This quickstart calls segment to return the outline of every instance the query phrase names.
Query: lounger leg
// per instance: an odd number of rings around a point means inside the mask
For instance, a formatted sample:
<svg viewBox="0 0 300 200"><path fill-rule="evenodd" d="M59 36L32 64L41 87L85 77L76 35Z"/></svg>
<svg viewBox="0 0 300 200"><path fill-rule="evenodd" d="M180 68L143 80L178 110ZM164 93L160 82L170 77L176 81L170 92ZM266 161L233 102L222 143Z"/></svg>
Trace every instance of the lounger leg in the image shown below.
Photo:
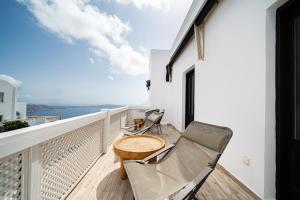
<svg viewBox="0 0 300 200"><path fill-rule="evenodd" d="M158 134L160 134L158 125L156 123L156 129L157 127Z"/></svg>
<svg viewBox="0 0 300 200"><path fill-rule="evenodd" d="M200 200L195 196L191 197L186 198L186 200L190 200L188 199L195 200Z"/></svg>
<svg viewBox="0 0 300 200"><path fill-rule="evenodd" d="M208 175L194 188L195 189L191 191L189 195L187 195L187 199L190 200L198 200L198 198L196 196L197 193L205 181L208 177Z"/></svg>
<svg viewBox="0 0 300 200"><path fill-rule="evenodd" d="M160 134L162 134L161 124L160 126L159 124Z"/></svg>

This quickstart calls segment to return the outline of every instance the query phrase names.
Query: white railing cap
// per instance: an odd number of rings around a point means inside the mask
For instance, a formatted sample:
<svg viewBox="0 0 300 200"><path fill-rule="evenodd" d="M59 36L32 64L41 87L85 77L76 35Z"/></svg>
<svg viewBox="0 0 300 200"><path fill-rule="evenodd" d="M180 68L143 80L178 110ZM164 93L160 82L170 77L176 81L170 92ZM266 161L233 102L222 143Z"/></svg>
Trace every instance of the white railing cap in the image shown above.
<svg viewBox="0 0 300 200"><path fill-rule="evenodd" d="M123 107L114 109L110 109L109 111L111 115L117 114L122 112L128 110L128 109L127 105L126 107Z"/></svg>
<svg viewBox="0 0 300 200"><path fill-rule="evenodd" d="M122 107L113 109L102 109L102 111L109 111L109 112L111 116L122 112L128 110L128 106L126 106Z"/></svg>
<svg viewBox="0 0 300 200"><path fill-rule="evenodd" d="M9 155L26 149L30 147L41 143L53 138L64 134L76 129L92 123L99 120L105 119L107 115L107 111L101 111L103 112L91 113L93 114L84 115L63 120L60 120L39 125L21 129L7 132L0 134L0 158L4 157Z"/></svg>
<svg viewBox="0 0 300 200"><path fill-rule="evenodd" d="M138 109L142 110L146 110L150 109L150 106L140 105L131 105L127 108L130 109L137 109L138 111Z"/></svg>

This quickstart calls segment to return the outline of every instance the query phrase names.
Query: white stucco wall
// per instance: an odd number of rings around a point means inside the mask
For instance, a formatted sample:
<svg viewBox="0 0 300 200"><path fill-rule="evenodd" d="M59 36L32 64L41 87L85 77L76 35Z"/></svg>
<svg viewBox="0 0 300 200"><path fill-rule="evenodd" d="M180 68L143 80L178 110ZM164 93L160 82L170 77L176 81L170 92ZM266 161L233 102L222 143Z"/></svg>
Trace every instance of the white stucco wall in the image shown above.
<svg viewBox="0 0 300 200"><path fill-rule="evenodd" d="M149 100L151 107L157 109L157 108L161 110L166 108L168 104L167 100L169 100L169 98L167 98L169 91L170 93L169 86L165 81L166 75L166 66L169 60L169 51L167 50L151 50L150 59L150 76L151 84L149 92ZM167 123L168 121L172 116L169 112L166 112L163 118L161 123ZM162 94L161 91L165 91Z"/></svg>
<svg viewBox="0 0 300 200"><path fill-rule="evenodd" d="M6 120L10 120L15 118L15 113L16 95L16 88L7 82L2 80L0 80L0 92L4 92L4 101L2 104L0 101L0 115L3 115L3 119Z"/></svg>
<svg viewBox="0 0 300 200"><path fill-rule="evenodd" d="M177 129L184 130L185 73L194 67L195 71L195 120L227 126L233 130L234 136L220 161L223 166L258 195L265 199L275 199L275 10L281 4L272 5L277 1L273 0L264 1L258 0L239 1L235 0L225 0L220 2L217 8L207 21L205 27L205 56L204 61L198 61L196 55L196 44L193 37L180 57L173 65L173 78L172 83L165 83L165 60L163 66L154 66L158 69L162 68L161 72L151 69L151 85L155 82L160 85L151 86L150 100L151 106L166 108L165 120L175 125ZM151 63L158 63L159 54L151 57ZM243 160L250 160L250 166L245 165Z"/></svg>
<svg viewBox="0 0 300 200"><path fill-rule="evenodd" d="M19 112L20 114L20 119L25 120L27 116L27 103L23 102L17 102L16 105L16 112Z"/></svg>

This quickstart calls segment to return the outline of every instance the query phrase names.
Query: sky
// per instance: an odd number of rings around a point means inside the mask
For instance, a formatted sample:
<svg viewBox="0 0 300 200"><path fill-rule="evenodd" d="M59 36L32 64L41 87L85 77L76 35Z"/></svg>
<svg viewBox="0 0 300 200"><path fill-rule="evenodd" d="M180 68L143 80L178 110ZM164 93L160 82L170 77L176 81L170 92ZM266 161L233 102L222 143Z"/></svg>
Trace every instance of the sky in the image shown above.
<svg viewBox="0 0 300 200"><path fill-rule="evenodd" d="M193 0L49 0L0 0L0 73L13 77L22 82L18 92L18 99L27 103L57 105L94 105L105 104L136 105L146 102L148 98L145 81L149 78L149 55L151 49L169 49Z"/></svg>

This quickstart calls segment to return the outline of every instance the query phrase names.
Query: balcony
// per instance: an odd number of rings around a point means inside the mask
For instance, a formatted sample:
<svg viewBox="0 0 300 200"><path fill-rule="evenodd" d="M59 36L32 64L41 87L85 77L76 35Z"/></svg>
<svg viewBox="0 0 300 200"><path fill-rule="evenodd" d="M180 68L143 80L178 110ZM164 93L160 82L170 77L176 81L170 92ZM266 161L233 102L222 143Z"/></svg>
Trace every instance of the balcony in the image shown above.
<svg viewBox="0 0 300 200"><path fill-rule="evenodd" d="M121 180L118 173L118 169L120 165L112 150L112 144L114 140L122 135L121 127L134 118L140 117L144 115L145 109L138 109L125 107L111 110L105 110L101 112L31 127L1 134L0 137L0 199L4 199L15 200L19 199L26 200L54 200L58 199L77 200L110 200L133 199L133 196L130 184L128 180ZM200 199L214 200L221 199L246 199L244 200L258 199L252 192L246 189L240 184L238 180L232 179L230 175L219 165L198 193ZM162 128L163 135L158 135L164 139L167 143L174 143L181 134L171 126L165 124Z"/></svg>

